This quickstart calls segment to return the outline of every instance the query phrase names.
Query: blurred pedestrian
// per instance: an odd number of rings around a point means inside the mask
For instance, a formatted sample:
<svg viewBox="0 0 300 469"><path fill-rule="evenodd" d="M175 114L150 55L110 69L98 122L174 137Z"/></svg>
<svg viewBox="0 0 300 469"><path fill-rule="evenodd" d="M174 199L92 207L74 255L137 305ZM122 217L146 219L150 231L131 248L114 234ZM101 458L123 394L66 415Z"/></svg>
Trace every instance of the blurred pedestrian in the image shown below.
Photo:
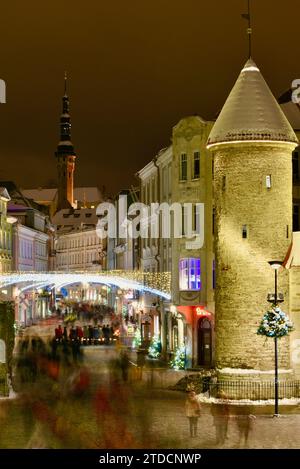
<svg viewBox="0 0 300 469"><path fill-rule="evenodd" d="M227 397L224 391L219 391L217 395L218 402L213 403L211 408L211 412L213 417L214 424L216 431L216 444L224 445L227 435L228 428L229 412L229 407Z"/></svg>
<svg viewBox="0 0 300 469"><path fill-rule="evenodd" d="M59 324L58 328L55 328L55 339L59 342L61 342L63 335L63 331L61 325Z"/></svg>
<svg viewBox="0 0 300 469"><path fill-rule="evenodd" d="M192 437L196 437L197 435L198 421L200 414L201 407L196 395L196 392L194 390L190 390L189 389L187 398L185 402L185 407L186 415L189 421L190 435Z"/></svg>
<svg viewBox="0 0 300 469"><path fill-rule="evenodd" d="M68 327L64 326L63 333L63 341L66 342L68 341L68 333L67 328Z"/></svg>
<svg viewBox="0 0 300 469"><path fill-rule="evenodd" d="M128 380L128 374L129 370L130 362L127 350L126 349L122 349L120 355L120 365L122 374L122 378L124 382L127 382Z"/></svg>
<svg viewBox="0 0 300 469"><path fill-rule="evenodd" d="M256 418L251 412L252 408L251 406L239 406L236 410L236 421L239 432L239 446L243 447L247 447L249 435L253 429L253 425Z"/></svg>

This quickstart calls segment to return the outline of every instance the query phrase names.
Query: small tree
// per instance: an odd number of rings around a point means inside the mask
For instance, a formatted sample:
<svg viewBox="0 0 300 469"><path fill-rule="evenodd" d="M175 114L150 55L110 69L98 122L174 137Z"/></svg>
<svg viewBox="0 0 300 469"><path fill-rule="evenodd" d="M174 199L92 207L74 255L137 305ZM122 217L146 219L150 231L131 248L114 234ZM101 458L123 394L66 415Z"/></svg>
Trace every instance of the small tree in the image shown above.
<svg viewBox="0 0 300 469"><path fill-rule="evenodd" d="M161 354L161 342L159 336L155 335L152 338L150 346L148 352L149 357L154 358L159 358Z"/></svg>
<svg viewBox="0 0 300 469"><path fill-rule="evenodd" d="M132 347L136 349L140 347L142 342L141 337L141 332L139 328L137 328L135 332L132 344Z"/></svg>
<svg viewBox="0 0 300 469"><path fill-rule="evenodd" d="M175 351L173 359L170 362L170 367L176 370L180 370L185 369L186 361L186 350L184 345L178 347Z"/></svg>

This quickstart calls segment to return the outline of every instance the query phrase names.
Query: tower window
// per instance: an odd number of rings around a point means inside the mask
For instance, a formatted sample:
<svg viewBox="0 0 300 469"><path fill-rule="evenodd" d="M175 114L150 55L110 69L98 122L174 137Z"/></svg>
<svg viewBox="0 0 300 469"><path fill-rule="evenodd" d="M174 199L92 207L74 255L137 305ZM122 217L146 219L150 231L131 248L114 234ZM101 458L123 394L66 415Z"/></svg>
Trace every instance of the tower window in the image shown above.
<svg viewBox="0 0 300 469"><path fill-rule="evenodd" d="M180 180L182 181L186 181L187 179L187 157L186 153L182 153L181 155L180 162Z"/></svg>
<svg viewBox="0 0 300 469"><path fill-rule="evenodd" d="M225 191L226 189L226 178L225 174L222 178L222 190Z"/></svg>
<svg viewBox="0 0 300 469"><path fill-rule="evenodd" d="M272 175L267 175L266 178L266 188L269 189L270 189L272 185L271 176Z"/></svg>
<svg viewBox="0 0 300 469"><path fill-rule="evenodd" d="M193 175L193 179L198 179L200 176L200 154L197 150L197 152L194 152L194 160Z"/></svg>
<svg viewBox="0 0 300 469"><path fill-rule="evenodd" d="M242 237L243 239L247 239L248 235L247 225L243 225L242 230Z"/></svg>

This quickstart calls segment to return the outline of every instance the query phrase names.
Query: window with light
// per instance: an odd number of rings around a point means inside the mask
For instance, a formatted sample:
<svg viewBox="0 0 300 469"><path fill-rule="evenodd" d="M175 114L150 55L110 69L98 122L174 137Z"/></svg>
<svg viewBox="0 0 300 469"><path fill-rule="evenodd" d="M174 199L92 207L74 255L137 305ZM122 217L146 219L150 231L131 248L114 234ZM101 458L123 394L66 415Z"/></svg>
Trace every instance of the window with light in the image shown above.
<svg viewBox="0 0 300 469"><path fill-rule="evenodd" d="M180 259L179 264L179 289L183 291L192 290L196 291L201 289L200 260L199 258L183 258L185 259Z"/></svg>

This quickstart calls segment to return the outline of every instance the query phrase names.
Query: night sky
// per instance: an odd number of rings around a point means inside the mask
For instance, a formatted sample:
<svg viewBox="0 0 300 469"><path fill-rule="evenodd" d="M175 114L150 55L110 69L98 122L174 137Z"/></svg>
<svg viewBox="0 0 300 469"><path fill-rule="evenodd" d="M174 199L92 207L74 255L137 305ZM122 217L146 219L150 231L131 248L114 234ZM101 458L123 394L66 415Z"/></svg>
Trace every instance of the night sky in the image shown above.
<svg viewBox="0 0 300 469"><path fill-rule="evenodd" d="M0 180L14 180L21 188L45 187L56 183L56 163L54 154L59 138L58 124L61 107L64 71L68 70L72 123L72 138L78 158L75 178L76 186L105 185L110 195L137 182L133 175L154 157L160 149L169 145L172 128L183 116L197 114L211 120L221 108L247 57L247 22L240 17L246 10L246 0L88 0L82 1L44 0L10 0L1 4L0 49L0 78L5 80L7 85L7 104L0 104ZM275 95L279 95L289 87L292 80L300 77L299 53L300 0L252 0L253 44L253 57Z"/></svg>

